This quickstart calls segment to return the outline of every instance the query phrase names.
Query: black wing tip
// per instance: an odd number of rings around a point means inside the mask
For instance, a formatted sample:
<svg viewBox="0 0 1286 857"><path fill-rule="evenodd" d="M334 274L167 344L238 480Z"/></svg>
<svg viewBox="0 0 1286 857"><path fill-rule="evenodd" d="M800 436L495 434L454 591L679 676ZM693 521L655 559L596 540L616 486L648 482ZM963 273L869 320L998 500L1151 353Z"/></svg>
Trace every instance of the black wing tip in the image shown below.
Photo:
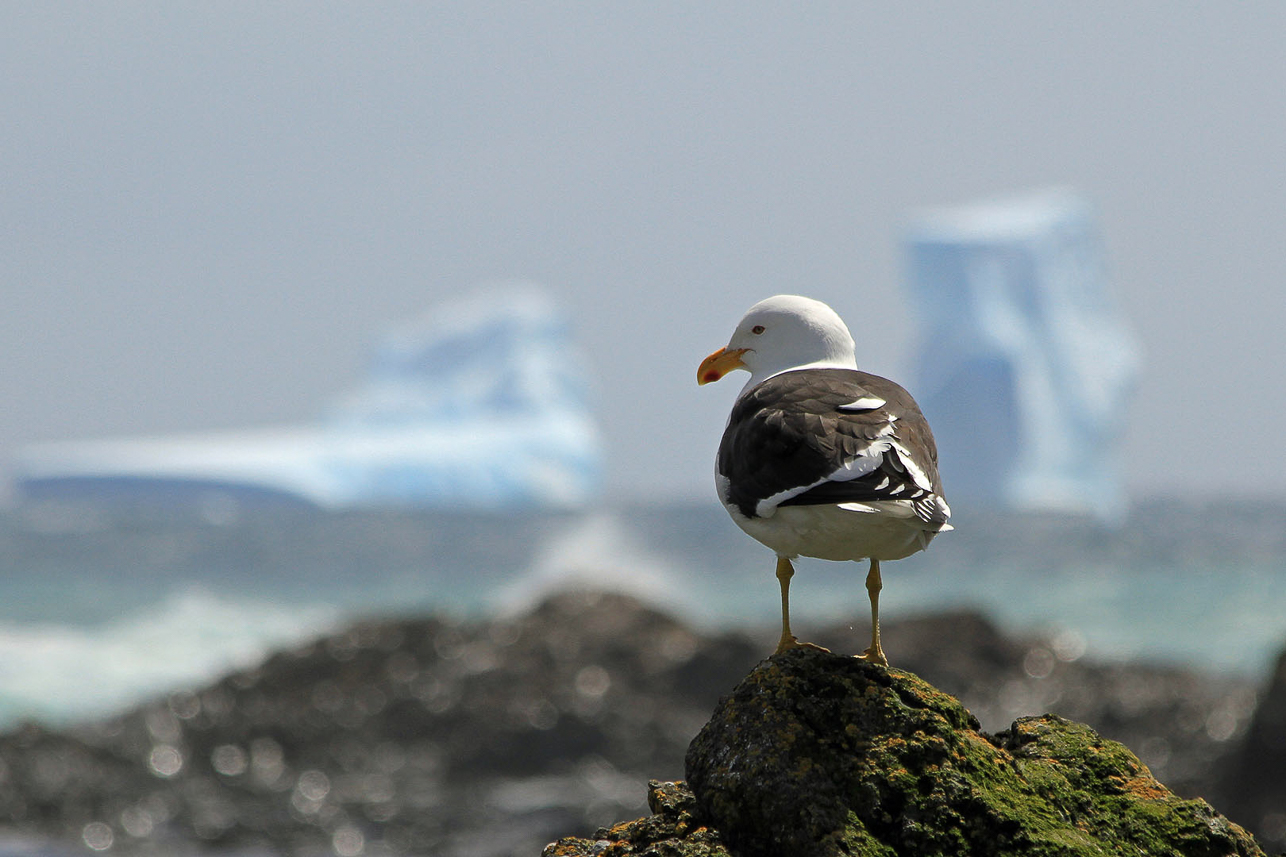
<svg viewBox="0 0 1286 857"><path fill-rule="evenodd" d="M912 506L918 518L928 524L936 525L941 532L953 529L949 523L951 512L944 498L940 494L930 493L913 501Z"/></svg>

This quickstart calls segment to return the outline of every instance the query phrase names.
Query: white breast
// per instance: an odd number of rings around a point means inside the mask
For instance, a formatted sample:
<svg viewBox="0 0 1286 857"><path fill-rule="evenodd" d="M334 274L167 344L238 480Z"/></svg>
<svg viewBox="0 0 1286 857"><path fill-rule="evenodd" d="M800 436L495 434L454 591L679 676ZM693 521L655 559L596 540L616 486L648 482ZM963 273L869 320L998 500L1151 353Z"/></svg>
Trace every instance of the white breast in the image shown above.
<svg viewBox="0 0 1286 857"><path fill-rule="evenodd" d="M916 516L909 501L896 500L834 505L788 506L778 508L773 516L766 518L747 518L734 507L725 505L733 519L742 530L781 556L807 556L830 560L853 560L872 558L882 561L900 559L924 549L937 533Z"/></svg>

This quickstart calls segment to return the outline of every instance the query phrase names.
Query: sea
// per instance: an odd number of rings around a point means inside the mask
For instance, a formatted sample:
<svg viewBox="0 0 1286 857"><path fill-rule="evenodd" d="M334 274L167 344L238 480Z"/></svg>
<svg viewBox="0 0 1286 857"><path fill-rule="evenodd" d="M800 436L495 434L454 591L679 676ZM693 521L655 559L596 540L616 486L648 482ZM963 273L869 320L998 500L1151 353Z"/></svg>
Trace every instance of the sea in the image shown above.
<svg viewBox="0 0 1286 857"><path fill-rule="evenodd" d="M30 720L54 726L106 716L171 690L199 687L231 670L252 665L276 649L324 634L358 618L436 613L459 619L520 613L560 588L586 587L631 593L704 630L747 629L771 633L780 611L772 554L739 531L715 502L611 502L583 512L320 511L295 509L95 510L31 506L0 511L0 731ZM1009 634L1049 634L1065 652L1108 661L1146 660L1251 677L1264 676L1286 644L1286 499L1248 498L1196 503L1171 499L1138 502L1124 521L1110 526L1080 517L953 507L955 531L938 537L924 553L883 565L882 617L897 617L959 609L978 609ZM869 628L864 565L802 559L791 590L795 631L840 623Z"/></svg>

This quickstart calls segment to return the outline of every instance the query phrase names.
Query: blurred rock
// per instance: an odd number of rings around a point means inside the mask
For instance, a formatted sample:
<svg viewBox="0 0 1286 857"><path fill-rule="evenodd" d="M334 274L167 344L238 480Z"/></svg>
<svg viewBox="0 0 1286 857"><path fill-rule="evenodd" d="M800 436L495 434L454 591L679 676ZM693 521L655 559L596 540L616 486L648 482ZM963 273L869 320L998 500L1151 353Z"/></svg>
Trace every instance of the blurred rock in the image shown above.
<svg viewBox="0 0 1286 857"><path fill-rule="evenodd" d="M1268 681L1262 702L1255 713L1242 745L1226 762L1220 793L1228 810L1252 828L1266 848L1286 852L1286 651L1282 652Z"/></svg>
<svg viewBox="0 0 1286 857"><path fill-rule="evenodd" d="M591 829L643 810L647 774L681 775L684 749L724 690L756 661L758 649L743 636L703 637L631 599L611 595L569 594L552 598L524 617L463 625L436 618L362 623L194 692L180 692L117 718L57 733L31 725L0 739L0 826L99 845L110 837L116 852L176 854L202 847L347 853L484 854L535 853L558 831Z"/></svg>

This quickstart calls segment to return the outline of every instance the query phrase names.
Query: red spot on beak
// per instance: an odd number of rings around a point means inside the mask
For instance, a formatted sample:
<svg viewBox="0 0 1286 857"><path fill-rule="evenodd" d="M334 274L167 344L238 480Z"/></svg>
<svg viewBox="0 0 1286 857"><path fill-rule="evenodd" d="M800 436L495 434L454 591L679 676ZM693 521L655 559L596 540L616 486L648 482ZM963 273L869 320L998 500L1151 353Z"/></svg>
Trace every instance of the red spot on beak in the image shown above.
<svg viewBox="0 0 1286 857"><path fill-rule="evenodd" d="M734 369L746 368L740 359L747 349L737 349L729 350L725 348L721 348L703 360L698 368L697 377L699 385L715 382Z"/></svg>

